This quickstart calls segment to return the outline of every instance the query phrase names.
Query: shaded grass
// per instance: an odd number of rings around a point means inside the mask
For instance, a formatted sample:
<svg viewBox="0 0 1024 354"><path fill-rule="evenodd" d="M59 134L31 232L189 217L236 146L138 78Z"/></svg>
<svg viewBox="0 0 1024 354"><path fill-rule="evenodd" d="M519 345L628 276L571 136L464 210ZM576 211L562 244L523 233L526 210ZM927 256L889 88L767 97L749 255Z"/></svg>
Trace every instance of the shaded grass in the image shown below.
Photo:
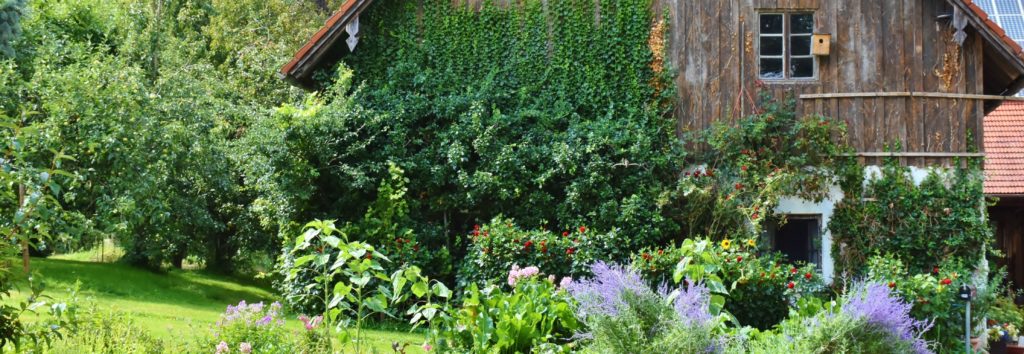
<svg viewBox="0 0 1024 354"><path fill-rule="evenodd" d="M199 271L172 270L164 273L157 273L117 263L100 263L80 261L81 256L73 255L69 257L55 257L51 259L33 259L31 265L36 280L46 283L46 294L60 301L69 298L73 287L79 282L79 298L100 308L129 313L140 327L159 339L176 344L191 342L208 335L210 326L216 322L229 304L236 304L243 299L249 302L273 302L277 297L268 289L247 281ZM411 343L407 352L422 352L418 346L425 338L419 333L410 333L406 331L368 330L367 337L369 346L376 352L391 352L391 341ZM295 319L296 314L287 314L286 327L296 332L302 330L302 323ZM17 281L22 288L12 294L14 299L19 300L27 296L23 277Z"/></svg>

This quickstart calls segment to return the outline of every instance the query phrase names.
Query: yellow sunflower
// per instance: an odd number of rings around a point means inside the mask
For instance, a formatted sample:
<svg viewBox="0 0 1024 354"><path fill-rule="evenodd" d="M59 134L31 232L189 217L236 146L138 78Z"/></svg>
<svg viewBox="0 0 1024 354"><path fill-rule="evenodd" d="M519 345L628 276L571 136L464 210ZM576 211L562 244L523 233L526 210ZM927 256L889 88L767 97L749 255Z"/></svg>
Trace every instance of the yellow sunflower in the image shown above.
<svg viewBox="0 0 1024 354"><path fill-rule="evenodd" d="M756 245L756 241L753 239L748 239L746 242L747 246L751 247L755 247Z"/></svg>
<svg viewBox="0 0 1024 354"><path fill-rule="evenodd" d="M724 250L728 250L730 248L731 244L731 240L727 239L723 239L725 240L721 241L721 246Z"/></svg>

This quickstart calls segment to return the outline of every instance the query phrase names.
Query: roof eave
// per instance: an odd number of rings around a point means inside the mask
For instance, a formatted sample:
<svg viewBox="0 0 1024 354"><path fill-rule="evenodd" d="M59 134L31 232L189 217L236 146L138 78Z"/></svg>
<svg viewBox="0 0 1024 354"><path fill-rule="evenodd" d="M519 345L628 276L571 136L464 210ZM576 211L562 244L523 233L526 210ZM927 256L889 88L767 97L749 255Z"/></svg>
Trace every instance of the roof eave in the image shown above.
<svg viewBox="0 0 1024 354"><path fill-rule="evenodd" d="M341 38L346 26L354 19L358 18L359 15L373 0L348 0L325 23L323 27L315 33L307 43L294 55L293 59L282 67L277 76L293 85L312 91L314 85L311 80L312 71L316 69L321 59L337 41Z"/></svg>

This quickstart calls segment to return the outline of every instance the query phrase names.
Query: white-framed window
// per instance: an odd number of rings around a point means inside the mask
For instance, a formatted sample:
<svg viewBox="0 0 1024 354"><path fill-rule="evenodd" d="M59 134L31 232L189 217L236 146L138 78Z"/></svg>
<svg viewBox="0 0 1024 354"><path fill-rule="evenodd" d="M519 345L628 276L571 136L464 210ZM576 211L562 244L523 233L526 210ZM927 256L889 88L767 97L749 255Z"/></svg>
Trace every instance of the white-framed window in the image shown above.
<svg viewBox="0 0 1024 354"><path fill-rule="evenodd" d="M817 78L818 64L816 59L811 53L811 42L814 29L814 17L812 12L765 12L759 14L758 35L758 63L759 77L764 80L811 80Z"/></svg>

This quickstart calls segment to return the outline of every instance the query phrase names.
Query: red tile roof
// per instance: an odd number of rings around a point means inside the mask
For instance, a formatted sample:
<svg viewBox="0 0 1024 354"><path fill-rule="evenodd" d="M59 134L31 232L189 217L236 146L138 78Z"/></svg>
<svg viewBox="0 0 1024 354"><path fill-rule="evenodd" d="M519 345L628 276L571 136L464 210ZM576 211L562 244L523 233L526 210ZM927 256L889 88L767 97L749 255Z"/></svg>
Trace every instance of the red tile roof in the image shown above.
<svg viewBox="0 0 1024 354"><path fill-rule="evenodd" d="M1024 49L1018 43L1008 36L1002 28L995 22L990 19L986 12L971 0L956 0L960 2L972 12L1004 45L1008 51L1009 51L1018 58L1024 59Z"/></svg>
<svg viewBox="0 0 1024 354"><path fill-rule="evenodd" d="M986 154L984 192L990 195L1024 195L1024 101L1005 101L995 110L986 116L984 122L984 145Z"/></svg>

